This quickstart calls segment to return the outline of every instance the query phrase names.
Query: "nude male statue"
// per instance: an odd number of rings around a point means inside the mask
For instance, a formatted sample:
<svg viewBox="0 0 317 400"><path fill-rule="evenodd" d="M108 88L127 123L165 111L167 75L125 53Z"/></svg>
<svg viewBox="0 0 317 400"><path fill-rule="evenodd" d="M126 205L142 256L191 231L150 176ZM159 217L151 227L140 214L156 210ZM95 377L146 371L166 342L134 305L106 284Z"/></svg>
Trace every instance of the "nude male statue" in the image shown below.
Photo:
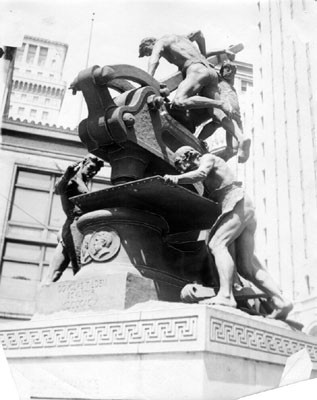
<svg viewBox="0 0 317 400"><path fill-rule="evenodd" d="M169 62L177 66L182 73L183 79L177 89L172 103L172 107L183 109L207 109L211 117L215 115L221 126L235 138L239 144L238 157L238 161L242 163L247 161L249 155L250 139L245 139L238 125L231 117L233 109L230 102L220 96L218 84L218 76L215 69L206 58L205 42L202 33L199 31L185 36L172 34L166 35L159 39L153 38L146 38L142 40L139 49L139 57L150 56L148 67L148 73L154 77L161 56ZM198 44L198 48L194 45L193 40ZM218 50L211 54L219 54Z"/></svg>
<svg viewBox="0 0 317 400"><path fill-rule="evenodd" d="M241 131L242 133L243 129L238 96L234 86L235 75L237 71L235 64L230 61L224 61L220 69L219 74L219 81L218 85L220 98L224 100L229 102L232 108L231 117L236 123ZM214 115L212 121L205 124L200 131L197 136L200 140L204 140L214 133L218 129L221 124L221 122L218 118L217 112L214 112ZM237 143L233 143L231 135L227 133L227 151L231 151L233 156L234 152L233 149L236 147ZM245 137L243 144L245 147L250 145L250 140Z"/></svg>
<svg viewBox="0 0 317 400"><path fill-rule="evenodd" d="M104 164L103 161L94 156L88 155L81 162L77 162L69 166L65 172L55 185L55 192L61 196L61 201L63 210L67 217L62 229L61 238L56 248L50 264L49 271L42 284L47 285L59 280L65 270L71 261L73 272L75 275L81 267L79 258L76 254L76 248L81 242L82 236L77 227L76 219L79 211L69 199L74 196L87 193L89 192L88 183L99 171Z"/></svg>
<svg viewBox="0 0 317 400"><path fill-rule="evenodd" d="M290 301L284 298L279 288L267 271L261 264L254 253L254 238L256 227L255 211L251 201L244 191L240 182L235 181L233 174L223 159L209 153L203 155L189 146L183 146L175 152L175 167L182 173L178 175L165 175L164 178L167 183L178 184L190 184L202 182L208 197L219 204L222 212L220 216L212 227L209 236L209 248L214 256L217 270L219 274L220 288L216 296L202 301L203 303L236 307L236 303L232 290L233 279L235 268L240 275L251 282L271 298L275 309L270 316L279 319L285 319L293 307ZM231 255L229 247L235 243L236 263Z"/></svg>

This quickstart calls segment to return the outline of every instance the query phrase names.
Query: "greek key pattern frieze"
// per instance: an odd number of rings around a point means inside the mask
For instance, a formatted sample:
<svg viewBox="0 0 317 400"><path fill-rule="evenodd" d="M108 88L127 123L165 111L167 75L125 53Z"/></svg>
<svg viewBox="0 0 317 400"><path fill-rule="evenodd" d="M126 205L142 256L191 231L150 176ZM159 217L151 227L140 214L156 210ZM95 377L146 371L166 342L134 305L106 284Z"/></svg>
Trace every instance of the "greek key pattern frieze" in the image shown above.
<svg viewBox="0 0 317 400"><path fill-rule="evenodd" d="M152 343L180 342L197 340L197 316L174 318L165 319L106 323L72 326L59 326L44 328L4 331L0 332L0 340L3 346L4 350L17 350L43 348L50 348L74 346L93 346Z"/></svg>
<svg viewBox="0 0 317 400"><path fill-rule="evenodd" d="M289 337L271 333L267 331L219 319L211 318L210 323L210 341L249 349L261 351L277 355L287 356L287 357L300 350L306 348L310 355L312 361L317 362L317 346L304 340L297 340Z"/></svg>

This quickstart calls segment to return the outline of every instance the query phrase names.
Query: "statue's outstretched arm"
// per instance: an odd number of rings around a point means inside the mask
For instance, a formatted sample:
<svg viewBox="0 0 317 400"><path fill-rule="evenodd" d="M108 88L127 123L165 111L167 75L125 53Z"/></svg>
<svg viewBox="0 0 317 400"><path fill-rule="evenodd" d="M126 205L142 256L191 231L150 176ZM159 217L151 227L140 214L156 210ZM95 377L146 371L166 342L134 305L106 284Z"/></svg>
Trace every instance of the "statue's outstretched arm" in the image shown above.
<svg viewBox="0 0 317 400"><path fill-rule="evenodd" d="M156 70L159 64L159 61L161 57L161 53L163 52L164 48L164 43L162 40L158 40L155 44L153 48L152 53L149 60L148 69L148 73L152 76L154 76Z"/></svg>
<svg viewBox="0 0 317 400"><path fill-rule="evenodd" d="M205 38L203 34L200 30L192 32L186 36L190 39L188 40L195 41L197 44L201 53L205 56L206 56L206 45Z"/></svg>
<svg viewBox="0 0 317 400"><path fill-rule="evenodd" d="M55 193L61 195L65 193L66 193L69 181L75 176L78 171L80 167L81 162L77 162L73 164L69 166L68 166L65 172L57 181L55 185Z"/></svg>
<svg viewBox="0 0 317 400"><path fill-rule="evenodd" d="M207 57L215 56L219 56L225 53L230 61L234 61L235 57L235 53L227 49L218 49L209 51L208 50Z"/></svg>

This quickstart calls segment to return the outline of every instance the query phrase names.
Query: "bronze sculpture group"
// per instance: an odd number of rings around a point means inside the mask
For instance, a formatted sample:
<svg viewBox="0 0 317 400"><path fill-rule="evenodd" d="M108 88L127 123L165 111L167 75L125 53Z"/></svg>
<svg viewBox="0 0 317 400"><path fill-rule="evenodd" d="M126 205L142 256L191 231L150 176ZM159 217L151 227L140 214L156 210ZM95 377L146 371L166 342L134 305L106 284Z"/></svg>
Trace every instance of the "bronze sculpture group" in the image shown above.
<svg viewBox="0 0 317 400"><path fill-rule="evenodd" d="M219 275L220 287L217 296L201 301L206 304L217 304L236 308L236 302L233 295L232 288L235 269L243 277L251 282L270 297L274 305L273 317L284 320L292 308L291 302L282 296L281 291L268 272L261 264L254 253L254 238L256 227L255 211L252 202L244 192L241 182L236 182L232 173L224 160L212 154L206 154L202 155L189 146L183 146L175 152L175 164L181 175L164 175L166 182L176 184L189 184L195 182L203 182L206 196L221 205L221 215L211 228L208 239L208 246L215 259L215 263Z"/></svg>
<svg viewBox="0 0 317 400"><path fill-rule="evenodd" d="M215 223L211 224L208 240L208 247L214 258L219 277L219 289L217 295L202 301L207 304L237 307L232 289L235 270L265 293L272 301L274 310L270 316L279 319L285 319L292 308L291 302L285 299L277 285L254 254L254 238L256 223L254 209L251 201L245 193L240 182L236 182L234 176L223 159L206 151L200 151L191 146L178 146L174 151L174 164L180 174L163 174L166 184L203 184L203 196L219 204L222 212ZM194 111L197 125L200 110L205 112L196 132L197 137L203 141L219 127L224 128L227 133L227 158L237 153L239 162L246 162L249 156L250 139L243 133L238 98L233 85L236 68L232 62L234 55L229 51L221 50L210 53L216 55L225 53L229 60L223 63L219 73L206 57L206 49L203 34L199 31L186 36L174 35L166 35L159 39L149 38L142 40L139 49L139 57L149 56L148 74L153 76L159 64L159 59L163 57L172 64L176 65L181 72L183 80L178 86L173 101L166 100L171 113ZM70 260L75 274L80 266L74 242L80 241L76 236L76 223L73 204L68 199L72 196L88 192L87 183L99 170L102 162L96 158L89 159L90 173L86 164L69 167L57 188L62 197L63 207L67 217L63 230L62 242L58 246L55 257L51 265L47 283L58 280ZM159 98L153 99L148 105L154 108L159 106ZM134 118L129 116L130 120L126 120L133 125ZM122 82L117 81L117 86L123 88Z"/></svg>
<svg viewBox="0 0 317 400"><path fill-rule="evenodd" d="M143 39L140 45L139 52L139 57L150 56L148 67L148 73L153 76L159 64L159 59L162 57L179 68L183 77L183 81L179 84L172 102L172 107L179 109L206 109L211 117L213 122L224 128L238 143L238 160L242 163L246 162L249 156L250 140L243 135L239 106L234 88L231 84L233 81L235 72L229 63L223 65L221 72L222 78L220 82L215 67L204 57L206 56L205 41L202 34L199 30L186 36L176 35L166 35L159 39L151 38ZM193 41L197 42L199 49L194 45ZM233 59L233 55L229 53L229 58ZM216 54L220 52L217 51L211 54Z"/></svg>

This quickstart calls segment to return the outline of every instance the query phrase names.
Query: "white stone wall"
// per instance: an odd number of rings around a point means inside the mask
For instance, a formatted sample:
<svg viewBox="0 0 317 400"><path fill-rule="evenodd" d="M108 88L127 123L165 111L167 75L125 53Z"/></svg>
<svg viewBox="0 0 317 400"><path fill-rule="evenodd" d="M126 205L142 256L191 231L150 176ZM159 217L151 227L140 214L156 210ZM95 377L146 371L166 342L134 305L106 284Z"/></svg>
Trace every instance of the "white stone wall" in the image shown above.
<svg viewBox="0 0 317 400"><path fill-rule="evenodd" d="M307 272L306 266L317 259L317 210L316 206L317 194L316 165L317 159L316 133L317 97L317 76L313 63L317 45L308 37L298 34L298 29L306 26L299 23L303 17L307 18L316 8L316 3L312 0L301 1L283 0L259 0L259 31L258 64L254 67L255 103L255 133L253 142L256 167L254 172L255 198L257 208L262 209L264 218L259 219L260 229L266 231L267 242L263 242L270 271L280 283L285 293L292 298L297 299L307 294L307 287L304 277ZM260 204L265 198L265 206Z"/></svg>

